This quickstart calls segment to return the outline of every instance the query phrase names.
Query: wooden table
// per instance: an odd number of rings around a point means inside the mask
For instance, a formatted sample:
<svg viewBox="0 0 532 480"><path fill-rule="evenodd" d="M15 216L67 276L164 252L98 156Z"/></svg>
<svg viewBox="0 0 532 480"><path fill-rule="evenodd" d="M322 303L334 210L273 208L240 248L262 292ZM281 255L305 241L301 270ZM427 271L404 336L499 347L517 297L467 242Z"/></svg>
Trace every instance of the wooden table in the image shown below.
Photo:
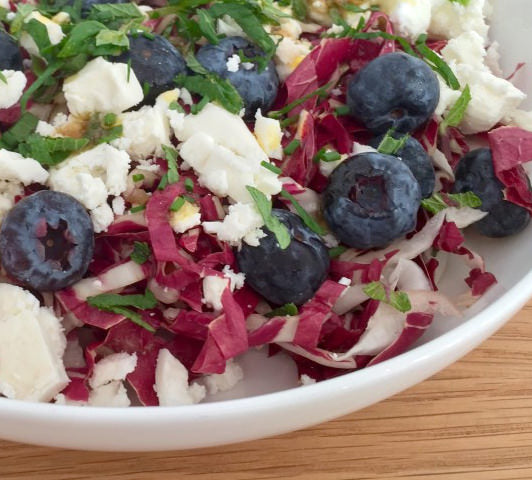
<svg viewBox="0 0 532 480"><path fill-rule="evenodd" d="M280 437L225 447L183 452L140 454L132 453L116 454L64 451L16 444L0 441L0 479L76 480L81 479L101 480L122 479L157 480L172 479L205 480L289 479L300 480L430 479L451 480L532 480L532 306L532 302L503 329L478 349L458 363L425 382L391 399L344 418L313 428Z"/></svg>

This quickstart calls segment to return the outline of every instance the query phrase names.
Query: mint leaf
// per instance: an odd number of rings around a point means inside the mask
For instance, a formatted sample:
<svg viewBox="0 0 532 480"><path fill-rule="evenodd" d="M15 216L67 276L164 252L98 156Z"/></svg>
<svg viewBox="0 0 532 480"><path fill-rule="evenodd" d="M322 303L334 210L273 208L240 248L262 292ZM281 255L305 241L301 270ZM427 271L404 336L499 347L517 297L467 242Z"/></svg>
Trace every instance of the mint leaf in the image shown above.
<svg viewBox="0 0 532 480"><path fill-rule="evenodd" d="M131 260L140 265L141 265L147 262L151 254L151 250L147 242L139 242L135 241L134 244L134 249L130 256Z"/></svg>
<svg viewBox="0 0 532 480"><path fill-rule="evenodd" d="M397 139L393 135L393 129L386 133L384 137L377 148L378 152L383 154L394 155L404 147L410 135L407 134Z"/></svg>
<svg viewBox="0 0 532 480"><path fill-rule="evenodd" d="M18 148L19 153L25 157L35 159L44 166L50 167L59 164L72 154L82 149L88 145L89 140L85 138L80 139L67 137L54 138L50 137L44 137L38 134L31 134Z"/></svg>
<svg viewBox="0 0 532 480"><path fill-rule="evenodd" d="M265 314L265 317L270 318L286 316L293 316L298 315L299 311L296 305L292 303L288 303L275 309L270 312Z"/></svg>
<svg viewBox="0 0 532 480"><path fill-rule="evenodd" d="M472 192L461 193L457 194L449 194L440 192L433 194L433 196L427 199L422 200L421 204L423 208L433 214L436 214L450 207L465 208L463 207L478 208L482 207L482 200L477 195Z"/></svg>
<svg viewBox="0 0 532 480"><path fill-rule="evenodd" d="M333 259L336 258L337 258L347 251L347 247L342 246L338 246L330 249L329 250L329 257Z"/></svg>
<svg viewBox="0 0 532 480"><path fill-rule="evenodd" d="M210 101L214 101L218 103L227 110L234 114L238 114L244 106L243 101L235 87L228 81L219 77L213 73L209 73L204 75L188 75L182 74L177 76L175 80L178 87L184 87L189 91L197 94L203 97L207 97Z"/></svg>
<svg viewBox="0 0 532 480"><path fill-rule="evenodd" d="M29 136L35 131L39 120L36 116L26 111L21 117L17 123L15 124L8 130L2 134L0 142L0 147L13 150Z"/></svg>
<svg viewBox="0 0 532 480"><path fill-rule="evenodd" d="M130 44L128 37L124 31L102 30L96 36L95 41L97 46L108 45L112 45L116 46L129 48Z"/></svg>
<svg viewBox="0 0 532 480"><path fill-rule="evenodd" d="M325 235L327 232L323 227L319 225L315 219L307 213L292 194L283 189L281 192L281 196L289 200L294 207L298 215L302 220L306 226L316 233L320 235Z"/></svg>
<svg viewBox="0 0 532 480"><path fill-rule="evenodd" d="M103 294L87 298L87 303L91 306L100 310L106 311L124 316L140 326L153 333L156 332L154 328L143 320L142 316L128 307L132 307L143 310L153 308L157 305L157 301L151 290L146 290L145 295L129 295L107 294Z"/></svg>
<svg viewBox="0 0 532 480"><path fill-rule="evenodd" d="M376 281L368 284L363 288L363 292L371 299L380 301L389 305L403 313L409 312L412 308L408 295L404 292L396 291L389 291L382 282Z"/></svg>
<svg viewBox="0 0 532 480"><path fill-rule="evenodd" d="M264 193L252 186L246 186L247 189L256 205L257 209L262 217L266 227L274 234L281 249L286 249L289 245L291 241L290 233L285 225L280 222L278 218L272 215L272 201L268 199Z"/></svg>
<svg viewBox="0 0 532 480"><path fill-rule="evenodd" d="M468 106L472 98L469 85L466 85L462 93L455 103L451 108L448 113L444 118L440 126L440 133L444 134L448 127L457 127L461 122L464 116Z"/></svg>
<svg viewBox="0 0 532 480"><path fill-rule="evenodd" d="M450 88L454 90L460 89L460 84L454 73L447 63L435 52L426 45L427 35L423 34L416 39L415 46L417 50L421 55L427 64L435 71L440 74Z"/></svg>

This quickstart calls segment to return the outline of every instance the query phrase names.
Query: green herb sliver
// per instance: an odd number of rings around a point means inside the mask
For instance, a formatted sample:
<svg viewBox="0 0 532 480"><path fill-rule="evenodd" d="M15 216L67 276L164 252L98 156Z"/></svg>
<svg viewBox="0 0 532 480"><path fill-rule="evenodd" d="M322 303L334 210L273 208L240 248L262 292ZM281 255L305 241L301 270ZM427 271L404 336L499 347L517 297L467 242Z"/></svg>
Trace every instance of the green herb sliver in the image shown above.
<svg viewBox="0 0 532 480"><path fill-rule="evenodd" d="M97 309L117 314L124 316L143 328L153 333L156 332L154 328L142 319L142 316L128 307L136 308L142 310L154 308L157 304L157 300L150 290L146 290L144 295L139 294L135 295L103 294L87 298L87 303L91 306Z"/></svg>
<svg viewBox="0 0 532 480"><path fill-rule="evenodd" d="M286 316L295 316L299 313L298 309L296 305L292 303L288 303L273 310L265 314L265 317L270 318Z"/></svg>
<svg viewBox="0 0 532 480"><path fill-rule="evenodd" d="M268 199L264 193L252 186L247 186L246 188L250 194L267 228L274 234L281 249L286 249L290 245L291 237L287 227L276 218L272 213L272 201Z"/></svg>
<svg viewBox="0 0 532 480"><path fill-rule="evenodd" d="M466 111L469 104L472 99L471 93L469 85L466 85L462 93L444 118L439 128L441 134L445 133L448 127L457 127L461 123Z"/></svg>
<svg viewBox="0 0 532 480"><path fill-rule="evenodd" d="M408 296L405 292L397 291L389 291L382 282L377 281L367 284L363 289L364 293L371 299L380 301L389 305L402 313L406 313L412 309L411 303Z"/></svg>
<svg viewBox="0 0 532 480"><path fill-rule="evenodd" d="M308 212L307 213L292 194L283 189L280 195L284 198L290 201L299 216L308 228L309 228L316 233L323 236L328 232L316 222L316 221Z"/></svg>
<svg viewBox="0 0 532 480"><path fill-rule="evenodd" d="M450 194L441 192L433 194L430 198L422 200L421 204L423 208L433 214L436 214L450 207L462 208L466 207L473 208L480 208L482 205L482 201L474 192L469 192L454 194Z"/></svg>

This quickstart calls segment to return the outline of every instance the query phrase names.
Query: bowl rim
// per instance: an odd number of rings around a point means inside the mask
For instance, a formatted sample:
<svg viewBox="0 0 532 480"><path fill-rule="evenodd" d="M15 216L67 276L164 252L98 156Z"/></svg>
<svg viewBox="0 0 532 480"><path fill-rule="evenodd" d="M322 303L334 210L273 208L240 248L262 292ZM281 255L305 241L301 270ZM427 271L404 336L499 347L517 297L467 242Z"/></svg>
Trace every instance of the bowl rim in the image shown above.
<svg viewBox="0 0 532 480"><path fill-rule="evenodd" d="M161 421L182 421L200 417L205 420L222 416L227 417L240 417L244 414L264 412L279 408L286 404L293 406L326 401L338 395L339 390L344 395L350 395L362 386L382 381L401 372L405 373L420 362L424 362L428 358L444 358L449 354L449 361L445 360L436 371L440 371L456 359L451 355L451 351L461 351L463 356L474 348L509 320L511 316L518 312L532 295L532 271L524 276L521 280L477 314L462 324L426 343L376 365L310 385L295 387L276 392L236 399L184 406L157 406L120 408L106 407L87 407L29 402L4 398L0 398L0 414L5 415L24 416L26 420L51 415L57 420L64 420L78 424L111 421L116 424L126 423L131 426ZM415 379L400 388L399 392L417 383ZM301 394L303 387L305 394Z"/></svg>

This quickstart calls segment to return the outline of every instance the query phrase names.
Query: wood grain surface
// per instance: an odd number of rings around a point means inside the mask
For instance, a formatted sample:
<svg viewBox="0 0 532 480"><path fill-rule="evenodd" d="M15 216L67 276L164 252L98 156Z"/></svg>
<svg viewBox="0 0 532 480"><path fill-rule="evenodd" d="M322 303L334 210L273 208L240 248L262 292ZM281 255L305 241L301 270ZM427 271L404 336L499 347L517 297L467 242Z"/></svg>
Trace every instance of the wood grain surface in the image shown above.
<svg viewBox="0 0 532 480"><path fill-rule="evenodd" d="M23 479L54 480L119 480L123 479L156 480L170 479L207 480L289 479L304 480L427 479L453 480L532 480L532 305L531 301L507 326L466 358L427 381L393 398L354 414L323 425L279 437L225 447L191 451L142 454L133 453L111 454L57 450L16 444L0 441L0 480Z"/></svg>

